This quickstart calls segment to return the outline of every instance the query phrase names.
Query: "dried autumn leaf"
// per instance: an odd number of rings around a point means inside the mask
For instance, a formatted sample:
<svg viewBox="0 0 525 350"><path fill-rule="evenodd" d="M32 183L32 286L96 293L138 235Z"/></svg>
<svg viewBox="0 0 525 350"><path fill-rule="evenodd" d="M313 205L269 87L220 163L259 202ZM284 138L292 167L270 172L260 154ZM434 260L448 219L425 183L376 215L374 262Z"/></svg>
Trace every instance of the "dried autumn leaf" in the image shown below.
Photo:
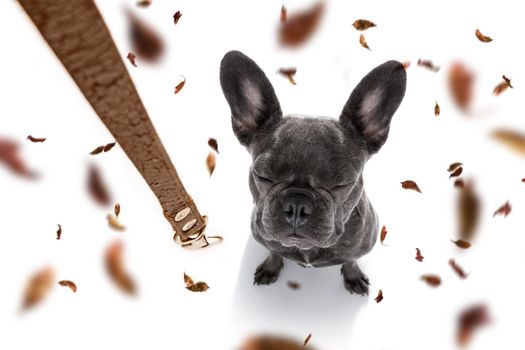
<svg viewBox="0 0 525 350"><path fill-rule="evenodd" d="M404 69L406 70L410 67L411 63L410 61L406 61L402 63Z"/></svg>
<svg viewBox="0 0 525 350"><path fill-rule="evenodd" d="M442 281L441 282L441 278L439 275L431 274L424 274L426 275L421 275L420 278L421 280L426 282L429 286L436 287L440 286Z"/></svg>
<svg viewBox="0 0 525 350"><path fill-rule="evenodd" d="M440 115L440 107L436 101L434 109L434 113L436 117Z"/></svg>
<svg viewBox="0 0 525 350"><path fill-rule="evenodd" d="M525 135L511 130L505 129L498 129L492 132L492 137L498 141L499 141L509 148L521 154L525 155Z"/></svg>
<svg viewBox="0 0 525 350"><path fill-rule="evenodd" d="M44 297L48 294L53 284L54 276L54 270L50 267L46 267L36 272L31 278L26 286L24 292L22 306L22 311L28 310L36 305L42 301Z"/></svg>
<svg viewBox="0 0 525 350"><path fill-rule="evenodd" d="M497 215L502 215L505 217L507 217L510 213L512 209L511 205L510 204L508 200L507 202L506 202L494 212L493 217L494 217Z"/></svg>
<svg viewBox="0 0 525 350"><path fill-rule="evenodd" d="M448 74L448 86L454 101L458 107L464 111L467 111L471 104L472 100L473 90L474 74L466 68L465 64L458 62L454 62L451 67Z"/></svg>
<svg viewBox="0 0 525 350"><path fill-rule="evenodd" d="M62 228L60 224L58 224L58 229L56 233L56 239L59 240L60 240L62 232Z"/></svg>
<svg viewBox="0 0 525 350"><path fill-rule="evenodd" d="M458 275L461 279L466 279L468 276L462 268L454 259L450 259L449 262L449 266L453 267L452 268Z"/></svg>
<svg viewBox="0 0 525 350"><path fill-rule="evenodd" d="M463 179L456 179L454 183L454 187L460 188L464 188L465 187L465 183Z"/></svg>
<svg viewBox="0 0 525 350"><path fill-rule="evenodd" d="M511 84L511 80L504 75L503 74L502 78L506 84L507 84L509 88L513 88L513 86Z"/></svg>
<svg viewBox="0 0 525 350"><path fill-rule="evenodd" d="M461 175L463 171L463 168L461 167L459 167L451 173L449 177L449 179L455 177L457 177Z"/></svg>
<svg viewBox="0 0 525 350"><path fill-rule="evenodd" d="M420 249L416 248L416 255L415 259L420 262L422 262L424 258L424 256L422 256Z"/></svg>
<svg viewBox="0 0 525 350"><path fill-rule="evenodd" d="M184 272L184 281L186 285L186 287L189 287L195 284L192 278Z"/></svg>
<svg viewBox="0 0 525 350"><path fill-rule="evenodd" d="M379 289L378 294L375 299L376 303L378 303L382 301L383 299L383 293L381 289Z"/></svg>
<svg viewBox="0 0 525 350"><path fill-rule="evenodd" d="M525 179L524 177L521 181L524 183L525 183Z"/></svg>
<svg viewBox="0 0 525 350"><path fill-rule="evenodd" d="M293 14L292 16L286 16L288 17L285 22L281 22L279 36L280 44L286 46L293 47L297 47L304 43L314 32L318 27L322 15L324 11L324 2L320 2L311 8L307 10Z"/></svg>
<svg viewBox="0 0 525 350"><path fill-rule="evenodd" d="M209 288L209 286L204 282L198 282L190 286L187 286L186 289L193 292L204 292L208 290Z"/></svg>
<svg viewBox="0 0 525 350"><path fill-rule="evenodd" d="M37 177L36 174L29 170L19 154L19 148L18 144L10 140L0 138L0 162L2 162L12 171L18 175L33 179Z"/></svg>
<svg viewBox="0 0 525 350"><path fill-rule="evenodd" d="M457 169L457 168L462 166L464 164L460 162L455 162L451 164L450 164L447 170L449 172L451 172Z"/></svg>
<svg viewBox="0 0 525 350"><path fill-rule="evenodd" d="M137 67L136 61L136 57L133 53L129 52L126 58L127 58L134 67Z"/></svg>
<svg viewBox="0 0 525 350"><path fill-rule="evenodd" d="M450 241L457 245L458 247L463 249L467 249L471 247L471 243L467 241L463 240L459 239L461 240L455 240L457 241L452 240Z"/></svg>
<svg viewBox="0 0 525 350"><path fill-rule="evenodd" d="M140 0L139 1L138 0L136 4L138 7L142 7L145 8L150 6L152 2L152 0Z"/></svg>
<svg viewBox="0 0 525 350"><path fill-rule="evenodd" d="M300 283L293 281L288 281L287 284L288 287L293 290L297 290L301 288L301 287Z"/></svg>
<svg viewBox="0 0 525 350"><path fill-rule="evenodd" d="M365 48L369 50L371 50L367 43L365 38L363 34L361 34L359 40L360 45Z"/></svg>
<svg viewBox="0 0 525 350"><path fill-rule="evenodd" d="M112 142L114 143L109 143L104 146L103 151L105 152L109 152L116 144L116 142Z"/></svg>
<svg viewBox="0 0 525 350"><path fill-rule="evenodd" d="M454 184L459 190L457 198L457 204L458 230L459 237L465 240L471 240L475 233L479 223L481 208L481 203L472 183L465 183L463 181Z"/></svg>
<svg viewBox="0 0 525 350"><path fill-rule="evenodd" d="M482 304L473 305L463 310L458 316L458 326L456 336L457 343L461 346L466 346L470 341L474 332L475 331L482 326L490 323L490 318L488 314L488 311L486 306Z"/></svg>
<svg viewBox="0 0 525 350"><path fill-rule="evenodd" d="M376 24L368 20L364 19L358 19L352 24L356 30L358 30L363 31L372 27L376 27Z"/></svg>
<svg viewBox="0 0 525 350"><path fill-rule="evenodd" d="M69 287L75 294L77 290L77 287L75 283L69 280L62 280L57 283L62 286Z"/></svg>
<svg viewBox="0 0 525 350"><path fill-rule="evenodd" d="M101 153L105 150L104 149L105 146L99 146L97 147L89 153L91 154L89 155L96 155Z"/></svg>
<svg viewBox="0 0 525 350"><path fill-rule="evenodd" d="M181 18L182 14L180 11L176 11L176 12L173 16L175 26L176 25L177 25L180 18Z"/></svg>
<svg viewBox="0 0 525 350"><path fill-rule="evenodd" d="M479 29L476 29L475 34L478 39L482 42L483 42L487 43L492 41L492 38L489 37L482 34Z"/></svg>
<svg viewBox="0 0 525 350"><path fill-rule="evenodd" d="M178 94L181 91L185 84L186 80L184 76L182 76L183 80L176 85L174 92L174 94Z"/></svg>
<svg viewBox="0 0 525 350"><path fill-rule="evenodd" d="M494 96L498 96L500 94L508 88L513 88L513 86L511 84L511 80L504 75L502 76L503 82L500 83L494 88L493 93Z"/></svg>
<svg viewBox="0 0 525 350"><path fill-rule="evenodd" d="M28 134L27 139L34 143L41 143L47 140L45 139L47 138L37 138L30 135L29 136Z"/></svg>
<svg viewBox="0 0 525 350"><path fill-rule="evenodd" d="M159 35L152 28L129 11L127 11L127 15L130 24L129 35L131 42L133 52L144 61L154 62L158 60L164 51L164 45L162 40Z"/></svg>
<svg viewBox="0 0 525 350"><path fill-rule="evenodd" d="M300 342L296 340L285 338L281 336L261 335L262 336L251 337L246 340L239 350L314 350L308 345L304 345L304 342Z"/></svg>
<svg viewBox="0 0 525 350"><path fill-rule="evenodd" d="M297 71L297 68L293 67L289 67L291 68L280 68L278 71L279 74L287 78L291 84L296 85L296 83L294 79L294 77Z"/></svg>
<svg viewBox="0 0 525 350"><path fill-rule="evenodd" d="M211 177L216 165L216 155L211 152L207 155L206 163L210 176Z"/></svg>
<svg viewBox="0 0 525 350"><path fill-rule="evenodd" d="M310 340L312 336L311 332L310 334L307 334L309 335L305 338L303 346L306 346Z"/></svg>
<svg viewBox="0 0 525 350"><path fill-rule="evenodd" d="M114 213L117 218L118 218L119 215L121 210L121 206L120 203L117 202L114 207Z"/></svg>
<svg viewBox="0 0 525 350"><path fill-rule="evenodd" d="M280 21L281 23L285 23L287 19L287 11L285 6L283 5L282 5L280 13Z"/></svg>
<svg viewBox="0 0 525 350"><path fill-rule="evenodd" d="M422 193L415 181L409 180L407 180L402 182L401 183L403 189L408 189L416 191L420 193Z"/></svg>
<svg viewBox="0 0 525 350"><path fill-rule="evenodd" d="M440 69L440 67L435 65L431 60L418 59L417 65L428 69L434 72L438 72Z"/></svg>
<svg viewBox="0 0 525 350"><path fill-rule="evenodd" d="M380 241L382 245L384 241L388 232L385 225L384 224L381 230L380 237Z"/></svg>
<svg viewBox="0 0 525 350"><path fill-rule="evenodd" d="M108 222L108 225L113 229L117 231L124 231L126 228L117 218L116 216L112 214L108 214L106 218Z"/></svg>
<svg viewBox="0 0 525 350"><path fill-rule="evenodd" d="M213 150L219 154L218 145L218 143L216 139L214 138L209 138L208 140L208 144Z"/></svg>
<svg viewBox="0 0 525 350"><path fill-rule="evenodd" d="M129 275L124 269L123 254L123 244L119 241L114 241L106 250L105 255L105 259L106 269L108 273L111 278L121 290L128 294L132 295L136 293L135 283Z"/></svg>
<svg viewBox="0 0 525 350"><path fill-rule="evenodd" d="M102 178L98 169L94 165L90 165L88 172L88 179L87 183L88 191L92 197L98 204L106 206L111 203L110 196L106 186L103 182Z"/></svg>

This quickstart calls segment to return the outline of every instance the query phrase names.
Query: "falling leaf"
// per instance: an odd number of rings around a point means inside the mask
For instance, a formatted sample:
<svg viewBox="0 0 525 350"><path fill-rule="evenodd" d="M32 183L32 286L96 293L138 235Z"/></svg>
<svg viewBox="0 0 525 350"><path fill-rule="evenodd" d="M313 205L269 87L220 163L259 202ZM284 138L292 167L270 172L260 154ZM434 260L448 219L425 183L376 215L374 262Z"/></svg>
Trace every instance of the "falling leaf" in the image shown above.
<svg viewBox="0 0 525 350"><path fill-rule="evenodd" d="M176 11L176 12L173 16L175 26L176 25L177 25L180 18L181 18L182 14L180 11Z"/></svg>
<svg viewBox="0 0 525 350"><path fill-rule="evenodd" d="M186 80L184 76L182 76L183 80L176 85L174 92L174 94L178 94L181 91L185 84Z"/></svg>
<svg viewBox="0 0 525 350"><path fill-rule="evenodd" d="M431 60L418 59L417 65L428 69L434 72L438 72L440 69L440 67L435 65L434 64Z"/></svg>
<svg viewBox="0 0 525 350"><path fill-rule="evenodd" d="M498 84L493 90L493 95L496 96L497 96L509 88L513 88L513 86L511 84L511 80L504 75L502 77L503 81Z"/></svg>
<svg viewBox="0 0 525 350"><path fill-rule="evenodd" d="M58 225L58 229L56 233L56 240L60 240L61 239L62 229L61 225L59 223Z"/></svg>
<svg viewBox="0 0 525 350"><path fill-rule="evenodd" d="M524 177L521 181L524 183L525 183L525 179Z"/></svg>
<svg viewBox="0 0 525 350"><path fill-rule="evenodd" d="M14 142L10 140L0 138L0 162L2 162L12 171L17 174L29 178L34 179L38 176L28 169L25 163L20 156L19 151L19 146Z"/></svg>
<svg viewBox="0 0 525 350"><path fill-rule="evenodd" d="M26 286L24 291L22 307L22 311L27 310L33 307L42 301L44 297L48 294L53 284L54 276L54 270L50 267L46 267L36 272L31 278Z"/></svg>
<svg viewBox="0 0 525 350"><path fill-rule="evenodd" d="M504 75L503 74L502 78L506 84L507 84L509 88L513 88L513 86L511 84L511 80Z"/></svg>
<svg viewBox="0 0 525 350"><path fill-rule="evenodd" d="M99 146L94 149L94 150L90 152L90 155L96 155L102 153L104 151L104 147L106 146Z"/></svg>
<svg viewBox="0 0 525 350"><path fill-rule="evenodd" d="M457 245L458 247L463 249L467 249L471 247L471 243L467 241L463 240L459 239L461 240L455 240L457 241L452 240L450 241Z"/></svg>
<svg viewBox="0 0 525 350"><path fill-rule="evenodd" d="M117 218L118 218L119 215L121 210L121 206L120 203L117 202L114 207L114 213Z"/></svg>
<svg viewBox="0 0 525 350"><path fill-rule="evenodd" d="M94 165L90 165L88 173L88 181L87 183L88 191L92 197L98 204L106 206L111 203L110 196L106 186L103 182L102 178L98 169Z"/></svg>
<svg viewBox="0 0 525 350"><path fill-rule="evenodd" d="M408 189L416 191L420 193L422 193L418 186L414 181L410 180L408 180L401 182L401 184L403 189Z"/></svg>
<svg viewBox="0 0 525 350"><path fill-rule="evenodd" d="M457 343L461 346L466 346L470 341L474 332L475 331L482 326L490 323L490 319L486 305L479 304L477 305L473 305L463 310L458 316L458 326L456 336Z"/></svg>
<svg viewBox="0 0 525 350"><path fill-rule="evenodd" d="M378 294L375 299L376 303L378 303L382 301L383 299L383 293L381 289L379 289Z"/></svg>
<svg viewBox="0 0 525 350"><path fill-rule="evenodd" d="M321 17L324 11L324 2L319 2L319 3L307 10L293 14L292 16L287 16L286 22L281 22L279 36L280 44L286 46L293 47L297 47L304 43L315 31L318 27Z"/></svg>
<svg viewBox="0 0 525 350"><path fill-rule="evenodd" d="M449 262L449 264L452 268L458 275L461 279L466 279L468 276L462 268L462 267L458 265L456 261L454 259L450 259Z"/></svg>
<svg viewBox="0 0 525 350"><path fill-rule="evenodd" d="M58 282L59 285L69 287L75 294L77 290L77 287L75 283L69 280L62 280Z"/></svg>
<svg viewBox="0 0 525 350"><path fill-rule="evenodd" d="M159 35L152 28L129 11L126 12L130 23L129 35L131 42L133 52L144 61L154 62L158 60L164 51L164 45L162 40Z"/></svg>
<svg viewBox="0 0 525 350"><path fill-rule="evenodd" d="M47 140L45 139L47 138L37 138L30 135L29 136L28 134L27 139L34 143L41 143Z"/></svg>
<svg viewBox="0 0 525 350"><path fill-rule="evenodd" d="M194 285L194 283L193 279L184 272L184 281L186 285L186 287L190 287L190 286Z"/></svg>
<svg viewBox="0 0 525 350"><path fill-rule="evenodd" d="M473 89L474 74L468 70L464 64L459 62L454 62L451 67L448 74L448 86L454 101L458 107L464 111L467 111L470 106L472 101Z"/></svg>
<svg viewBox="0 0 525 350"><path fill-rule="evenodd" d="M310 334L307 334L309 335L305 338L303 346L306 346L310 340L312 336L311 332Z"/></svg>
<svg viewBox="0 0 525 350"><path fill-rule="evenodd" d="M361 46L369 50L372 50L369 47L363 34L361 34L359 40L359 44L360 42Z"/></svg>
<svg viewBox="0 0 525 350"><path fill-rule="evenodd" d="M460 188L464 188L465 187L465 183L463 179L456 179L454 183L454 187Z"/></svg>
<svg viewBox="0 0 525 350"><path fill-rule="evenodd" d="M242 350L314 350L308 345L304 345L304 342L279 336L267 335L263 335L259 336L254 336L247 339L241 347L235 349Z"/></svg>
<svg viewBox="0 0 525 350"><path fill-rule="evenodd" d="M440 107L436 101L434 109L434 113L436 117L440 115Z"/></svg>
<svg viewBox="0 0 525 350"><path fill-rule="evenodd" d="M511 130L505 129L498 129L492 132L492 137L507 146L509 148L521 154L525 155L525 135Z"/></svg>
<svg viewBox="0 0 525 350"><path fill-rule="evenodd" d="M188 286L185 288L193 292L204 292L208 290L209 288L209 286L204 282L198 282L190 286Z"/></svg>
<svg viewBox="0 0 525 350"><path fill-rule="evenodd" d="M108 225L113 229L117 231L124 231L126 228L117 218L116 216L112 214L108 214L106 218L108 222Z"/></svg>
<svg viewBox="0 0 525 350"><path fill-rule="evenodd" d="M410 61L406 61L402 63L404 69L406 70L410 67L411 63Z"/></svg>
<svg viewBox="0 0 525 350"><path fill-rule="evenodd" d="M458 167L457 169L450 174L449 179L455 177L457 177L461 175L463 171L463 168L462 167Z"/></svg>
<svg viewBox="0 0 525 350"><path fill-rule="evenodd" d="M447 170L448 172L452 172L463 165L463 163L459 162L455 162L451 164L450 164Z"/></svg>
<svg viewBox="0 0 525 350"><path fill-rule="evenodd" d="M493 217L494 217L497 215L502 215L505 217L507 217L510 213L512 209L511 205L510 204L508 200L507 202L506 202L494 212Z"/></svg>
<svg viewBox="0 0 525 350"><path fill-rule="evenodd" d="M114 143L109 143L104 146L103 151L105 152L109 152L116 144L116 142L112 142Z"/></svg>
<svg viewBox="0 0 525 350"><path fill-rule="evenodd" d="M466 183L462 182L454 184L459 190L456 203L458 223L458 231L459 237L465 240L471 240L475 233L479 223L481 208L481 203L472 183Z"/></svg>
<svg viewBox="0 0 525 350"><path fill-rule="evenodd" d="M300 283L293 281L288 281L287 284L288 287L293 290L297 290L301 288L301 287Z"/></svg>
<svg viewBox="0 0 525 350"><path fill-rule="evenodd" d="M421 255L421 253L420 249L416 248L416 255L415 259L420 262L422 262L424 258L425 257Z"/></svg>
<svg viewBox="0 0 525 350"><path fill-rule="evenodd" d="M291 84L296 85L296 83L293 77L294 77L297 71L298 70L294 67L289 67L291 68L280 68L278 71L279 74L283 76L288 78L288 79Z"/></svg>
<svg viewBox="0 0 525 350"><path fill-rule="evenodd" d="M384 241L388 232L385 225L384 224L381 230L380 237L380 241L382 245Z"/></svg>
<svg viewBox="0 0 525 350"><path fill-rule="evenodd" d="M216 139L214 138L209 138L208 140L208 144L213 150L219 154L218 145L218 143Z"/></svg>
<svg viewBox="0 0 525 350"><path fill-rule="evenodd" d="M489 37L482 34L479 29L476 29L476 30L475 34L478 39L482 42L483 42L487 43L492 41L492 38Z"/></svg>
<svg viewBox="0 0 525 350"><path fill-rule="evenodd" d="M137 67L136 61L136 57L133 53L129 52L126 58L127 58L134 67Z"/></svg>
<svg viewBox="0 0 525 350"><path fill-rule="evenodd" d="M436 287L440 286L442 281L441 282L441 277L438 275L430 274L420 275L420 279L426 282L429 286Z"/></svg>
<svg viewBox="0 0 525 350"><path fill-rule="evenodd" d="M136 293L136 287L134 282L124 268L123 255L123 243L119 241L114 241L106 250L105 255L105 259L106 269L108 273L111 278L122 291L128 294L132 295Z"/></svg>
<svg viewBox="0 0 525 350"><path fill-rule="evenodd" d="M358 19L352 24L356 30L358 30L363 31L372 27L376 27L376 24L368 20L362 19Z"/></svg>
<svg viewBox="0 0 525 350"><path fill-rule="evenodd" d="M282 5L280 13L280 21L281 23L285 23L287 19L287 11L285 6L283 5Z"/></svg>
<svg viewBox="0 0 525 350"><path fill-rule="evenodd" d="M206 160L207 167L211 178L211 176L216 166L216 155L211 152L209 152L209 153Z"/></svg>
<svg viewBox="0 0 525 350"><path fill-rule="evenodd" d="M136 4L138 7L142 7L145 8L150 6L152 2L152 0L140 0L139 1L138 0Z"/></svg>

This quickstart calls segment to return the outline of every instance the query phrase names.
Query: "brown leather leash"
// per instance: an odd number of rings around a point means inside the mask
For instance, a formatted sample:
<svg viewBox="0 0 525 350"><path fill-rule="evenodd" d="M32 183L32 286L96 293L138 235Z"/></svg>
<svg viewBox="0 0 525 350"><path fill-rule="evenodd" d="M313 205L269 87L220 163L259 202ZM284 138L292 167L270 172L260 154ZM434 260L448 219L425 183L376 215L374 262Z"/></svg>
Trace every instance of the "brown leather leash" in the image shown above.
<svg viewBox="0 0 525 350"><path fill-rule="evenodd" d="M93 0L18 0L21 5L76 83L92 107L146 181L160 202L165 216L175 231L174 240L183 247L192 248L202 248L223 239L219 236L206 237L204 233L208 217L200 214L190 195L186 191L144 107L108 29Z"/></svg>

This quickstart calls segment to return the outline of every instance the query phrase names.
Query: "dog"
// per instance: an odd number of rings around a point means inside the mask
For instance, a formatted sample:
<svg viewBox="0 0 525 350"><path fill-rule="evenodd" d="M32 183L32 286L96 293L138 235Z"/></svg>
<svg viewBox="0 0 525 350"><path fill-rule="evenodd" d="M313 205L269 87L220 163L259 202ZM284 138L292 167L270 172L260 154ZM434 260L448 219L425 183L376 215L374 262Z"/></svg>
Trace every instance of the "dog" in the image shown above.
<svg viewBox="0 0 525 350"><path fill-rule="evenodd" d="M366 161L382 147L387 138L392 117L400 105L406 91L406 73L402 64L396 61L389 61L375 68L364 77L350 95L338 120L318 117L283 116L280 105L270 81L255 62L239 51L229 51L222 59L220 69L220 85L230 108L233 133L252 156L253 162L250 168L249 185L254 201L251 222L251 228L254 239L268 249L270 254L257 268L254 275L254 284L267 285L276 281L284 265L283 258L292 260L307 268L340 265L345 287L352 294L368 295L370 281L357 264L358 259L371 251L377 239L379 227L378 217L364 191L362 173Z"/></svg>

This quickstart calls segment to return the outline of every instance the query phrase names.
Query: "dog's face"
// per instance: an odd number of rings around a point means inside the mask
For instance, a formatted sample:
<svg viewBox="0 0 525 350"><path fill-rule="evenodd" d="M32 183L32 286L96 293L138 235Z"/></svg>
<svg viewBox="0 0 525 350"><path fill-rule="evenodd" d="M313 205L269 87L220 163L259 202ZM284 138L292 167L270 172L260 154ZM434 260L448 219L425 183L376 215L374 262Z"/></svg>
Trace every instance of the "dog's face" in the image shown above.
<svg viewBox="0 0 525 350"><path fill-rule="evenodd" d="M292 116L282 117L280 106L272 86L263 72L250 58L236 50L226 54L221 63L221 86L231 109L233 130L241 143L247 147L253 158L250 174L250 188L256 205L254 218L256 231L264 240L280 242L283 246L304 249L315 247L326 248L332 246L344 232L344 225L361 197L363 190L362 170L367 159L381 148L387 138L391 119L405 94L406 74L402 65L395 61L389 61L373 70L358 84L345 105L339 120Z"/></svg>

